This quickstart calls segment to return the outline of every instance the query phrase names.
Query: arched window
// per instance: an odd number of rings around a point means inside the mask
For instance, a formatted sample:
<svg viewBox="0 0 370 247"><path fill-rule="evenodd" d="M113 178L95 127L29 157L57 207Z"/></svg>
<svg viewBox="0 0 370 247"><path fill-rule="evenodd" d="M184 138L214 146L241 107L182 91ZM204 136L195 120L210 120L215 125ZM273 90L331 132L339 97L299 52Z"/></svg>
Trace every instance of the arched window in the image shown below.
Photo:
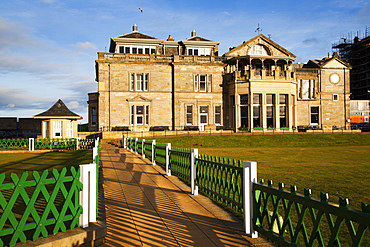
<svg viewBox="0 0 370 247"><path fill-rule="evenodd" d="M249 49L248 55L257 55L268 56L268 52L264 46L262 45L254 45L253 47Z"/></svg>

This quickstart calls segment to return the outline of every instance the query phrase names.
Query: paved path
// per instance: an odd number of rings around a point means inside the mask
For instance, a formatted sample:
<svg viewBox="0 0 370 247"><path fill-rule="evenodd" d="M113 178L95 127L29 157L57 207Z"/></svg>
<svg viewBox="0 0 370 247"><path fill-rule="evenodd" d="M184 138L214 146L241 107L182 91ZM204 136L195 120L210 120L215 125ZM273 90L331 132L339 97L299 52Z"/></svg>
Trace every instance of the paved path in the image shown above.
<svg viewBox="0 0 370 247"><path fill-rule="evenodd" d="M174 176L168 177L164 175L164 171L158 166L153 166L125 149L103 149L101 151L101 158L103 170L107 233L105 246L230 246L271 246L261 238L255 239L250 239L241 231L242 222L223 210L208 199L201 195L195 196L191 195L188 187Z"/></svg>

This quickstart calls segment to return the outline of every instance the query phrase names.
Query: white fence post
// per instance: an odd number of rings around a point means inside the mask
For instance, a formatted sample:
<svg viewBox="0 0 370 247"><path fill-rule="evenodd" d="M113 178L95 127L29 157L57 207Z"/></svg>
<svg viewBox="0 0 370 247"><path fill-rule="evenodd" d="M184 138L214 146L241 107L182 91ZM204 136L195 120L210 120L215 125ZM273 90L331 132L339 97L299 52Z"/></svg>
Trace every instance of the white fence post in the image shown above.
<svg viewBox="0 0 370 247"><path fill-rule="evenodd" d="M167 143L165 149L166 156L165 161L166 165L165 163L165 168L167 176L171 176L171 170L169 168L170 161L170 157L171 143Z"/></svg>
<svg viewBox="0 0 370 247"><path fill-rule="evenodd" d="M138 154L137 150L138 152L138 138L135 138L135 149L134 147L135 154Z"/></svg>
<svg viewBox="0 0 370 247"><path fill-rule="evenodd" d="M254 203L253 183L257 183L257 162L245 161L243 161L243 188L244 220L245 233L250 234L252 238L257 238L258 236L258 232L254 230L254 226L253 222L254 212L253 213L254 207Z"/></svg>
<svg viewBox="0 0 370 247"><path fill-rule="evenodd" d="M142 157L144 160L145 156L145 139L142 139Z"/></svg>
<svg viewBox="0 0 370 247"><path fill-rule="evenodd" d="M76 138L76 150L79 150L79 142L80 138Z"/></svg>
<svg viewBox="0 0 370 247"><path fill-rule="evenodd" d="M79 220L81 228L85 228L89 226L89 222L96 222L96 215L97 207L96 199L97 201L96 195L97 191L96 190L97 183L96 178L96 164L94 163L79 165L80 169L80 181L83 185L83 189L79 193L79 204L84 208Z"/></svg>
<svg viewBox="0 0 370 247"><path fill-rule="evenodd" d="M123 138L124 144L124 148L127 149L127 138L125 137Z"/></svg>
<svg viewBox="0 0 370 247"><path fill-rule="evenodd" d="M196 178L196 158L198 158L198 149L191 149L190 165L191 187L191 193L194 195L198 195L198 187L195 182Z"/></svg>
<svg viewBox="0 0 370 247"><path fill-rule="evenodd" d="M155 151L156 141L154 140L152 140L152 165L156 165L155 156Z"/></svg>
<svg viewBox="0 0 370 247"><path fill-rule="evenodd" d="M34 149L35 143L34 138L29 138L29 151L34 151Z"/></svg>

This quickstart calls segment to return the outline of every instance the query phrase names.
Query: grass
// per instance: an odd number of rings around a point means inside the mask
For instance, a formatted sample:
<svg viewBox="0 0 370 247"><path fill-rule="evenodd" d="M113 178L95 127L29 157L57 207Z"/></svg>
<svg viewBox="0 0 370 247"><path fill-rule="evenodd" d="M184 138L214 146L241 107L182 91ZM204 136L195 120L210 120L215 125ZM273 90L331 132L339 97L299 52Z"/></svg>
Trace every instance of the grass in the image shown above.
<svg viewBox="0 0 370 247"><path fill-rule="evenodd" d="M288 134L283 135L230 135L208 136L198 135L200 136L186 136L176 137L156 138L156 142L171 142L173 146L192 148L195 145L202 145L202 147L222 148L250 148L265 147L263 148L272 147L319 147L342 146L370 146L370 135L366 134L294 134L296 135Z"/></svg>
<svg viewBox="0 0 370 247"><path fill-rule="evenodd" d="M80 164L87 164L92 162L92 150L77 150L75 151L56 152L40 153L6 153L0 154L0 173L5 173L7 177L11 173L20 174L25 171L39 171L55 169L59 170L64 167L76 166Z"/></svg>
<svg viewBox="0 0 370 247"><path fill-rule="evenodd" d="M347 197L350 202L350 207L361 211L361 201L370 204L370 195L368 187L370 168L370 135L364 134L346 134L316 135L305 134L301 135L258 135L204 136L195 136L160 138L156 139L157 143L171 142L172 146L192 148L199 148L199 153L215 156L243 160L256 161L258 165L258 177L273 181L276 188L279 182L283 182L289 192L289 185L294 185L298 187L298 192L303 193L303 188L310 188L312 192L312 197L319 198L319 192L329 193L329 201L338 204L338 196ZM351 246L347 228L343 225L339 234L342 246ZM326 243L331 234L325 217L322 223L321 232ZM368 229L362 241L362 246L368 246L370 242L370 233ZM311 219L305 220L308 233L313 229ZM293 213L292 220L297 222L297 215ZM304 245L300 235L299 242ZM310 217L308 213L305 218Z"/></svg>
<svg viewBox="0 0 370 247"><path fill-rule="evenodd" d="M329 200L334 203L338 203L338 196L347 197L350 201L350 208L360 209L361 201L370 204L370 195L368 191L368 180L370 168L370 135L362 134L343 135L339 134L329 135L264 135L244 136L240 135L226 136L195 136L160 138L156 139L157 142L171 142L172 146L199 148L199 153L241 160L257 161L258 165L258 177L266 180L272 180L276 187L279 181L287 186L294 185L298 187L299 192L303 192L303 187L312 189L313 197L319 198L319 191L329 193Z"/></svg>

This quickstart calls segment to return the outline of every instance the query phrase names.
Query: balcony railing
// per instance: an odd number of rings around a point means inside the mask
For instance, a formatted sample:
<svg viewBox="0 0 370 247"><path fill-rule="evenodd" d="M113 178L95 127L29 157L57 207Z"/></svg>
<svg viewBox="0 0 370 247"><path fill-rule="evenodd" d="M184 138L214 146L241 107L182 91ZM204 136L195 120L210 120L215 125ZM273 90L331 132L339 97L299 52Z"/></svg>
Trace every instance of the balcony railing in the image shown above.
<svg viewBox="0 0 370 247"><path fill-rule="evenodd" d="M180 55L168 55L146 54L139 54L117 53L107 53L99 52L98 55L98 60L122 61L132 61L155 62L174 62L197 63L220 63L226 59L222 57L212 56L202 56Z"/></svg>

